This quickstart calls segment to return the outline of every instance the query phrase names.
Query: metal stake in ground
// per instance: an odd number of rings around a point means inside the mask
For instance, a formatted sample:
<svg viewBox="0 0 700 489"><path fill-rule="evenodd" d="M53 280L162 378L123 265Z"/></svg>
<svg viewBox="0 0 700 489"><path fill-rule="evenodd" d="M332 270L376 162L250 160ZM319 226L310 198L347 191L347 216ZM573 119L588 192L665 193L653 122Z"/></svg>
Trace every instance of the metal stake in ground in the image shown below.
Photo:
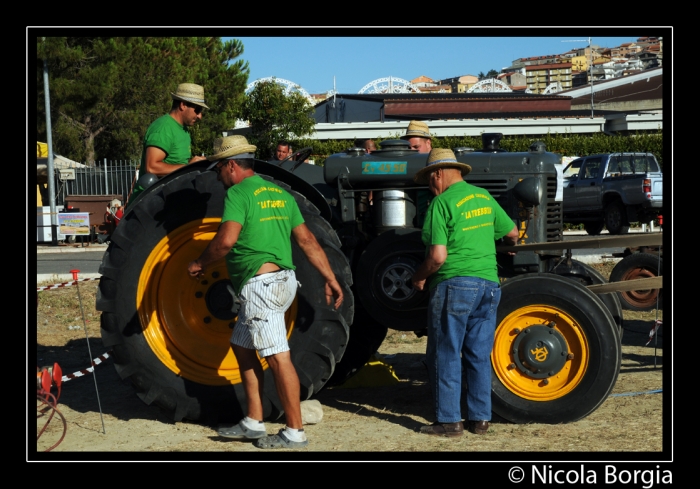
<svg viewBox="0 0 700 489"><path fill-rule="evenodd" d="M79 301L79 305L83 322L87 345L89 354L89 359L92 363L92 355L89 341L89 337L86 323L85 316L78 284L76 281L76 288ZM97 371L93 370L93 376L97 398L99 411L103 429L103 434L106 434L101 405L97 383L96 378L96 372ZM79 270L75 269L70 271L72 275L74 280L77 281L78 277Z"/></svg>

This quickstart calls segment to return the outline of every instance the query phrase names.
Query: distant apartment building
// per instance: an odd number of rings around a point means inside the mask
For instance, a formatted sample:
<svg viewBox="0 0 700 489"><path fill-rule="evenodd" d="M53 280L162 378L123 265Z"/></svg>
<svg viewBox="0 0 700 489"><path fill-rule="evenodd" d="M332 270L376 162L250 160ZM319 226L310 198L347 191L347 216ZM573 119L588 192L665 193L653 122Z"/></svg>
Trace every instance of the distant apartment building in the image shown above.
<svg viewBox="0 0 700 489"><path fill-rule="evenodd" d="M513 71L505 73L498 75L497 79L503 82L510 87L511 90L516 91L523 91L527 89L527 85L526 76L523 69L518 71Z"/></svg>
<svg viewBox="0 0 700 489"><path fill-rule="evenodd" d="M553 84L559 84L558 90L566 90L573 87L572 80L572 62L562 63L551 62L544 64L536 64L525 66L526 80L527 88L533 93L541 94L545 92L548 87Z"/></svg>
<svg viewBox="0 0 700 489"><path fill-rule="evenodd" d="M410 80L411 84L417 86L421 93L450 93L451 89L450 85L446 84L442 84L424 75L422 75L414 79Z"/></svg>
<svg viewBox="0 0 700 489"><path fill-rule="evenodd" d="M449 85L450 87L451 93L463 93L467 92L469 88L479 81L478 77L473 75L464 75L462 76L449 78L440 80L438 83L441 85Z"/></svg>

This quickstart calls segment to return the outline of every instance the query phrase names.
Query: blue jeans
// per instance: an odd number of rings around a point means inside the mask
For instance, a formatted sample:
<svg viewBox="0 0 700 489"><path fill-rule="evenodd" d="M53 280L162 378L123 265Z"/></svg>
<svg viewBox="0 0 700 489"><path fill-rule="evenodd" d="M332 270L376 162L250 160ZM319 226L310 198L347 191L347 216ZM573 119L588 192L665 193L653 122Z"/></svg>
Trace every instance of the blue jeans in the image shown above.
<svg viewBox="0 0 700 489"><path fill-rule="evenodd" d="M437 422L454 423L462 420L460 405L462 386L462 369L464 364L467 387L467 421L491 420L491 366L490 355L493 347L497 308L501 297L501 290L498 283L474 277L457 277L440 282L430 293L430 302L428 318L428 334L427 355L428 371L433 390Z"/></svg>

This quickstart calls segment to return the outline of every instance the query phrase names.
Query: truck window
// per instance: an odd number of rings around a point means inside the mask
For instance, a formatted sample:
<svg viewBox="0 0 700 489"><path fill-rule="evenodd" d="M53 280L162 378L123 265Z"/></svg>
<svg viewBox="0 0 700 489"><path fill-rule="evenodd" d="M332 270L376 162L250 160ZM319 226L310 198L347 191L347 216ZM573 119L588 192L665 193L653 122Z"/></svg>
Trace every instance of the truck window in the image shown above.
<svg viewBox="0 0 700 489"><path fill-rule="evenodd" d="M565 169L563 173L564 177L567 178L576 177L579 173L582 164L584 160L582 159L576 159L569 164Z"/></svg>
<svg viewBox="0 0 700 489"><path fill-rule="evenodd" d="M654 172L659 171L658 166L653 156L649 155L634 155L633 160L633 173L639 173Z"/></svg>
<svg viewBox="0 0 700 489"><path fill-rule="evenodd" d="M583 169L583 179L593 179L597 178L598 173L601 162L601 158L590 158L586 160Z"/></svg>
<svg viewBox="0 0 700 489"><path fill-rule="evenodd" d="M623 155L620 157L619 164L619 168L620 172L625 173L631 173L632 171L632 166L629 155Z"/></svg>

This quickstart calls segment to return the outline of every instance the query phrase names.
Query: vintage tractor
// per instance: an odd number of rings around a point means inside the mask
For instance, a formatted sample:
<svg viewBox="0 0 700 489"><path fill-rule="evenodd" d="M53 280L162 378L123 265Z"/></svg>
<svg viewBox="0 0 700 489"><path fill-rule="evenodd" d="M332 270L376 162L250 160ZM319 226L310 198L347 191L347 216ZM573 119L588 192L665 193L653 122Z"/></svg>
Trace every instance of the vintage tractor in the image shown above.
<svg viewBox="0 0 700 489"><path fill-rule="evenodd" d="M198 256L215 234L222 215L224 188L205 164L191 164L156 182L131 203L116 229L102 263L97 308L103 312L101 322L103 343L114 351L115 366L122 378L130 378L142 400L162 407L175 419L218 421L242 415L243 392L237 363L228 342L237 311L236 299L229 294L225 262L209 269L204 281L190 280L186 273L187 263ZM306 221L325 250L348 298L338 312L326 305L318 273L294 246L294 259L301 287L287 317L291 354L302 384L302 399L308 399L325 386L340 384L355 373L379 347L389 328L424 334L428 294L412 289L410 278L425 255L419 232L431 195L426 187L414 184L413 175L426 164L427 156L410 149L404 140L387 140L371 155L356 147L328 157L323 167L303 163L311 151L306 147L285 162L256 162L256 172L287 188L296 197ZM595 270L550 248L562 239L561 177L556 170L561 156L546 151L543 143L534 143L528 152L510 153L497 148L501 134L483 134L484 149L454 148L458 160L473 167L466 180L491 192L521 230L520 244L547 243L546 249L497 254L503 291L492 357L493 412L512 422L563 423L586 417L604 401L616 381L621 359L620 332L622 313L616 294L594 295L585 286L606 281ZM265 417L276 420L282 412L267 365L262 361L267 375Z"/></svg>

